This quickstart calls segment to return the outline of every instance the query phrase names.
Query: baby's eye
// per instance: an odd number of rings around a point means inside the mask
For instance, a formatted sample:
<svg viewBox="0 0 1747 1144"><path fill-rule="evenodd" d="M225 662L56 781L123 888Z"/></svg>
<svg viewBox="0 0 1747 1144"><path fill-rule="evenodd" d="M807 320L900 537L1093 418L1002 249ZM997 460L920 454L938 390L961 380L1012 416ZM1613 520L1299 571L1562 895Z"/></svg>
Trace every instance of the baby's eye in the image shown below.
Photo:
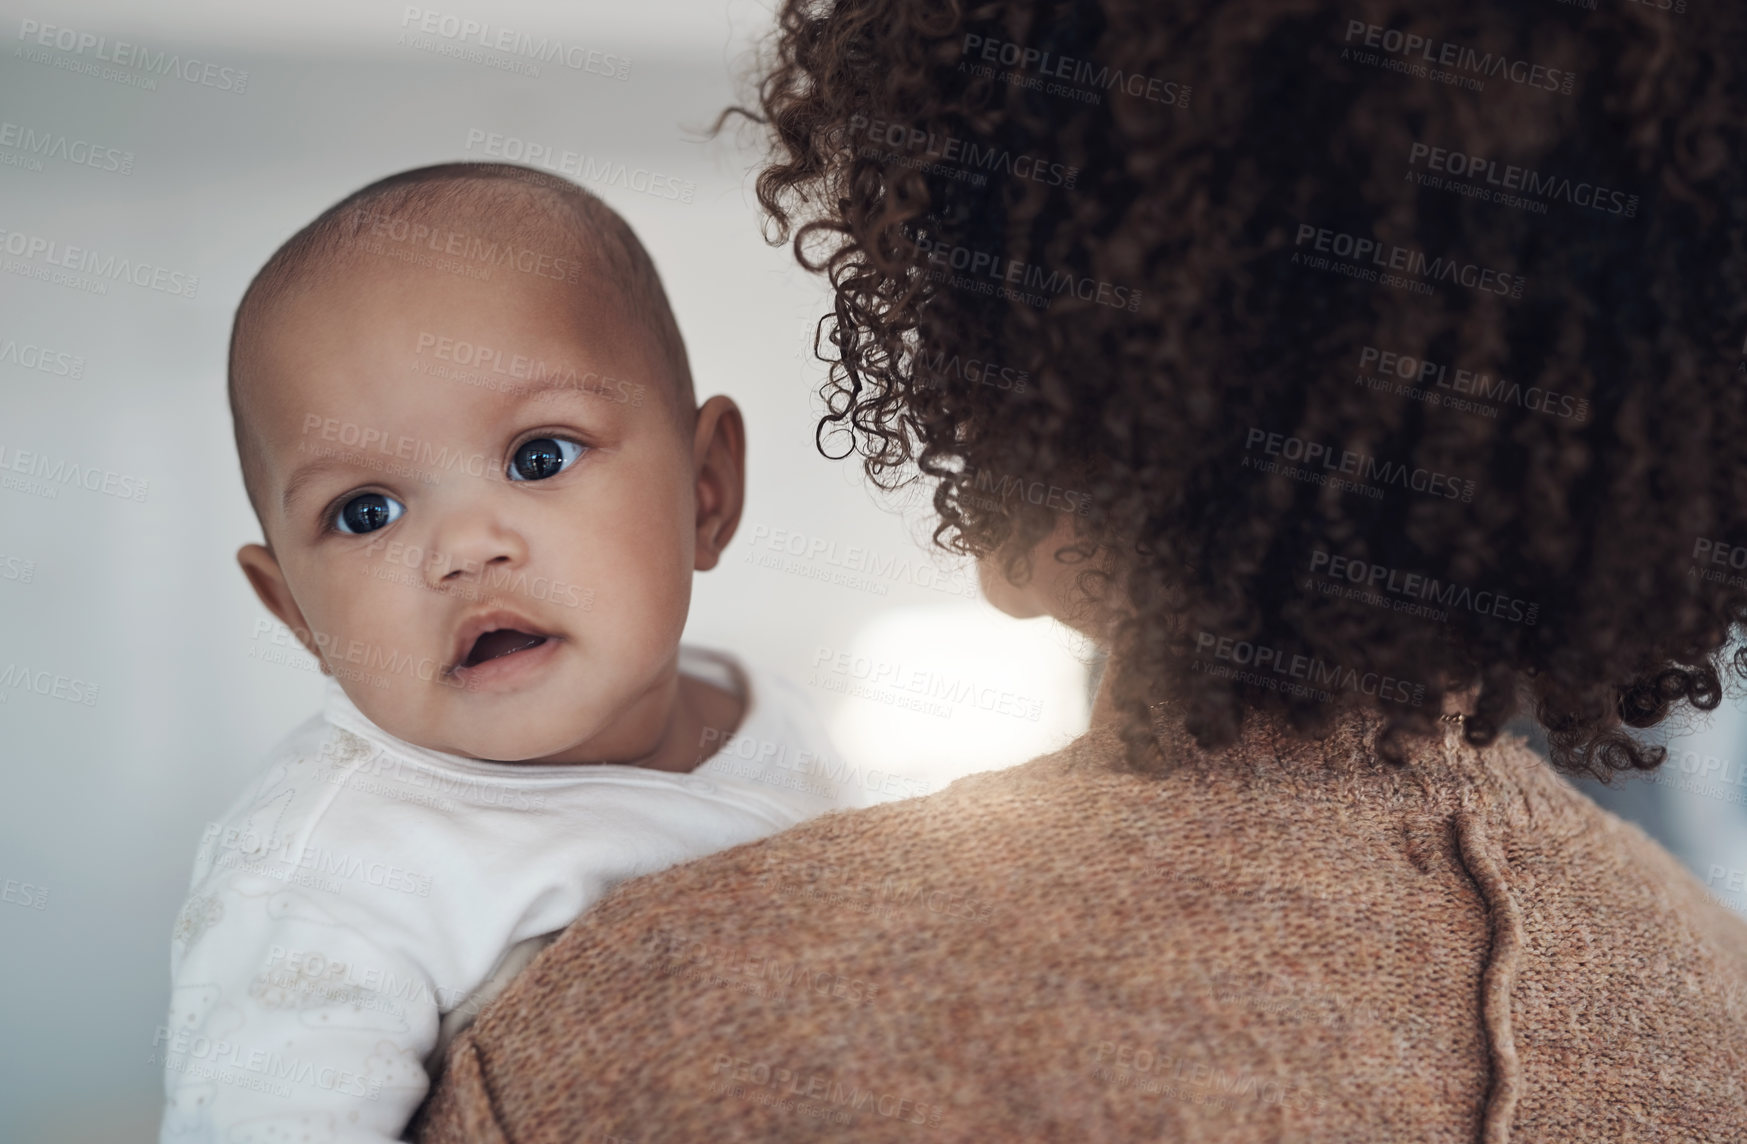
<svg viewBox="0 0 1747 1144"><path fill-rule="evenodd" d="M405 507L393 498L379 493L368 493L353 498L345 503L335 516L334 527L338 532L359 534L375 531L398 519L405 512Z"/></svg>
<svg viewBox="0 0 1747 1144"><path fill-rule="evenodd" d="M553 476L581 456L586 447L574 441L551 438L536 438L525 443L518 448L507 471L511 480L541 480Z"/></svg>

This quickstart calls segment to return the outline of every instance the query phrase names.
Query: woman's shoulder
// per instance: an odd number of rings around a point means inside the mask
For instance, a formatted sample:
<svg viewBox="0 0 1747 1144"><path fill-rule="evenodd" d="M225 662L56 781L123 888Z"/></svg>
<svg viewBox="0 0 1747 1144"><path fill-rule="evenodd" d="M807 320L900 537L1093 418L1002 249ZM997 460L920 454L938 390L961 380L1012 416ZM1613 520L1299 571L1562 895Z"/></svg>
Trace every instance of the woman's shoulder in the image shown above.
<svg viewBox="0 0 1747 1144"><path fill-rule="evenodd" d="M1471 1121L1507 1061L1539 1103L1534 1113L1581 1137L1617 1135L1597 1091L1546 1092L1548 1077L1579 1074L1597 1035L1648 1059L1667 1055L1668 1031L1747 1053L1747 956L1739 920L1709 916L1669 868L1634 861L1650 843L1609 822L1514 743L1478 753L1433 741L1417 769L1385 770L1355 753L1364 736L1243 749L1218 766L1186 762L1154 776L1125 772L1116 736L1095 730L1062 750L1013 768L969 776L930 796L825 816L775 836L625 884L563 934L457 1044L419 1140L461 1141L489 1119L517 1140L561 1140L598 1132L639 1138L882 1141L924 1127L940 1140L1080 1138L1096 1123L1108 1138L1248 1138L1233 1125L1287 1113L1299 1127L1361 1136ZM1730 1115L1726 1091L1665 1093L1650 1085L1630 1095L1663 1128ZM1482 1005L1507 980L1516 1033ZM1623 964L1667 967L1629 982L1614 971ZM1695 1084L1727 1086L1718 1070L1699 1068ZM1573 1033L1567 1015L1581 1010L1590 1024Z"/></svg>

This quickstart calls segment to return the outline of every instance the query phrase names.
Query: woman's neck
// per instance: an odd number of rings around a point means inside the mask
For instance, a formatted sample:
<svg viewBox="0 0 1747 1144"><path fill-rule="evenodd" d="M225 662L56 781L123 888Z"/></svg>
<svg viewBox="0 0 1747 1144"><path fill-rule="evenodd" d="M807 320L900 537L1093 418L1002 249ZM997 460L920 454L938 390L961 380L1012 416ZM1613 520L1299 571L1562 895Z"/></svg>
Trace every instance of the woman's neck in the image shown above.
<svg viewBox="0 0 1747 1144"><path fill-rule="evenodd" d="M1114 698L1116 677L1118 672L1118 664L1110 645L1106 644L1104 649L1106 655L1093 699L1088 726L1094 728L1118 721L1122 717Z"/></svg>
<svg viewBox="0 0 1747 1144"><path fill-rule="evenodd" d="M1110 643L1105 644L1106 657L1093 699L1089 721L1089 728L1096 728L1121 721L1125 717L1117 705L1115 695L1120 666ZM1473 710L1479 691L1479 683L1465 689L1446 693L1443 705L1443 712L1467 712Z"/></svg>

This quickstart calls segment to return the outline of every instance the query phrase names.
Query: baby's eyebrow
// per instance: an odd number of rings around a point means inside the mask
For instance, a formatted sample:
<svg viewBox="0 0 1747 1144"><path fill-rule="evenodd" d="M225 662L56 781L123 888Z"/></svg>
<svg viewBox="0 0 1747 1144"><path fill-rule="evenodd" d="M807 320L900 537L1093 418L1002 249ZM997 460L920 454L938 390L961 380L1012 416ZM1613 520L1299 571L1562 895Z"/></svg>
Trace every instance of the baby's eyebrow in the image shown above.
<svg viewBox="0 0 1747 1144"><path fill-rule="evenodd" d="M329 472L338 469L355 469L363 467L357 462L340 453L313 460L293 472L287 481L281 500L282 513L289 515L294 500L312 483Z"/></svg>
<svg viewBox="0 0 1747 1144"><path fill-rule="evenodd" d="M555 393L569 391L579 396L599 398L601 390L609 383L626 384L625 379L613 378L592 370L584 371L579 382L577 373L573 370L567 373L554 373L546 374L518 387L512 398L518 404L547 399Z"/></svg>

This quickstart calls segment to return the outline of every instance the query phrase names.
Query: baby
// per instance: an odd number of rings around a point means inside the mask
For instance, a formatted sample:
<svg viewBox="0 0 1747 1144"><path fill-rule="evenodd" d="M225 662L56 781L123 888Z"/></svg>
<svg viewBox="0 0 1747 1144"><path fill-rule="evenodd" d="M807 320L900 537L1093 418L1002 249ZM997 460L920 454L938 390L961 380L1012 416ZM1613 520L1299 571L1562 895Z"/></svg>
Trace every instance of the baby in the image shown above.
<svg viewBox="0 0 1747 1144"><path fill-rule="evenodd" d="M154 1045L167 1071L162 1140L376 1142L398 1139L426 1093L448 1040L535 952L619 882L768 835L835 807L863 805L798 690L726 654L680 645L694 571L713 568L738 525L744 493L744 427L735 403L721 395L696 405L684 347L653 264L627 224L567 180L511 165L455 164L407 172L366 187L325 212L277 251L250 285L236 313L228 370L243 481L266 540L237 554L255 593L330 673L322 712L289 733L249 791L206 831L172 941L172 1010Z"/></svg>

